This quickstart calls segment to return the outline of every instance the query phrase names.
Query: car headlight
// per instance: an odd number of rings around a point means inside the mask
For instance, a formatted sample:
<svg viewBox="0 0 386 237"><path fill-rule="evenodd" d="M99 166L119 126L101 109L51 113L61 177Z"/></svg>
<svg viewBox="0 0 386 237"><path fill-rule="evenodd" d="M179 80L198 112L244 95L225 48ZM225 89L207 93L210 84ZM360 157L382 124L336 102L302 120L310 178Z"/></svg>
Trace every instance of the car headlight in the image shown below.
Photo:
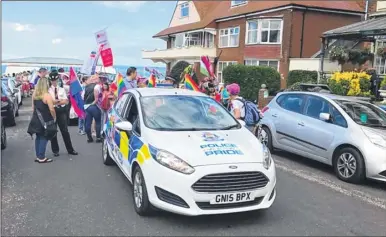
<svg viewBox="0 0 386 237"><path fill-rule="evenodd" d="M185 174L191 174L196 170L192 167L186 162L169 152L152 147L151 149L150 149L153 156L157 162L166 167L178 172Z"/></svg>
<svg viewBox="0 0 386 237"><path fill-rule="evenodd" d="M365 134L372 143L376 145L380 146L384 148L386 148L386 141L384 137L377 133L367 129L363 128L362 130L363 130Z"/></svg>
<svg viewBox="0 0 386 237"><path fill-rule="evenodd" d="M268 148L264 145L263 146L263 167L268 170L270 167L272 163L272 159L271 154Z"/></svg>

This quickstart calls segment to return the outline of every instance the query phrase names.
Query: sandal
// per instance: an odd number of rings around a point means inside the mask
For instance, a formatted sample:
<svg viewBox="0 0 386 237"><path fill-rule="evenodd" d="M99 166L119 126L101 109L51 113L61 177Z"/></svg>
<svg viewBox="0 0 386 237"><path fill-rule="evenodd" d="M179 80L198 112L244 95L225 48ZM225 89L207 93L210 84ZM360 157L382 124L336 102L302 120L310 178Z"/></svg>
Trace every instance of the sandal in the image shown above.
<svg viewBox="0 0 386 237"><path fill-rule="evenodd" d="M48 158L40 159L36 158L38 159L35 159L35 162L40 163L49 163L53 161L53 160Z"/></svg>

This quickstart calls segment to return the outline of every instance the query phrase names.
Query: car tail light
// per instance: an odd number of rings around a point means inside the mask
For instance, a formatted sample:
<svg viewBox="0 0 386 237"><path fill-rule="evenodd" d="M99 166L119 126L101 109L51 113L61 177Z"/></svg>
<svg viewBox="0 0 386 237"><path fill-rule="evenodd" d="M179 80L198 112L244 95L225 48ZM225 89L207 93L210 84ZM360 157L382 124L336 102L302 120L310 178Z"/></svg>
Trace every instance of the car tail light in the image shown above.
<svg viewBox="0 0 386 237"><path fill-rule="evenodd" d="M270 107L266 106L260 111L263 113L264 113L270 109L268 108Z"/></svg>
<svg viewBox="0 0 386 237"><path fill-rule="evenodd" d="M2 96L1 99L2 102L7 102L7 97L6 96Z"/></svg>

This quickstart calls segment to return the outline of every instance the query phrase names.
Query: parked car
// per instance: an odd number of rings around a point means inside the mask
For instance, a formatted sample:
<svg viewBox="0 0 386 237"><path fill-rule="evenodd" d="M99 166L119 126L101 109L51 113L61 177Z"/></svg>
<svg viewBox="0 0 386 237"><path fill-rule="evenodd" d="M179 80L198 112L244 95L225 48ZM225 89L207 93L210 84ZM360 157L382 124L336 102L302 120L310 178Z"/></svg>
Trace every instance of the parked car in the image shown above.
<svg viewBox="0 0 386 237"><path fill-rule="evenodd" d="M222 106L213 99L203 93L187 90L151 88L129 89L117 100L108 114L108 118L104 130L104 137L102 153L104 164L108 165L117 164L121 170L133 185L133 202L134 208L139 215L146 215L150 213L153 207L180 214L193 216L200 215L242 212L269 208L275 200L276 170L269 151L245 126L244 121L238 121Z"/></svg>
<svg viewBox="0 0 386 237"><path fill-rule="evenodd" d="M19 107L17 98L15 95L15 93L10 90L8 86L8 82L3 80L2 79L1 88L1 109L2 117L4 117L4 121L5 125L10 126L15 126L16 124L15 117L17 117L19 113L18 114L18 109Z"/></svg>
<svg viewBox="0 0 386 237"><path fill-rule="evenodd" d="M4 120L2 116L1 121L1 150L4 150L6 148L7 144L6 130L5 129Z"/></svg>
<svg viewBox="0 0 386 237"><path fill-rule="evenodd" d="M290 152L333 166L338 178L347 182L358 183L367 178L386 181L386 113L377 106L358 99L330 94L307 92L281 92L266 107L262 122L264 140L268 148L272 151L276 148Z"/></svg>
<svg viewBox="0 0 386 237"><path fill-rule="evenodd" d="M15 78L14 78L8 77L10 78L2 78L2 82L6 83L7 85L7 86L14 95L16 98L16 102L17 100L18 105L22 105L22 94L21 87L22 85L17 83Z"/></svg>

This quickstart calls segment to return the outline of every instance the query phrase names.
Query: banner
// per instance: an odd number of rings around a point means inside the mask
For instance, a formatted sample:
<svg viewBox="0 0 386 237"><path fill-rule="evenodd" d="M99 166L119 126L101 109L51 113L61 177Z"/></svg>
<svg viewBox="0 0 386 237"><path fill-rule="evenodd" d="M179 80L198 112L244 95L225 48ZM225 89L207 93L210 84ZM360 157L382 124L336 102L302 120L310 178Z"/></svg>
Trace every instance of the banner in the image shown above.
<svg viewBox="0 0 386 237"><path fill-rule="evenodd" d="M95 35L96 41L98 46L98 50L101 57L102 62L104 67L108 67L113 66L113 56L109 41L108 40L107 34L105 30L102 30L95 33Z"/></svg>

